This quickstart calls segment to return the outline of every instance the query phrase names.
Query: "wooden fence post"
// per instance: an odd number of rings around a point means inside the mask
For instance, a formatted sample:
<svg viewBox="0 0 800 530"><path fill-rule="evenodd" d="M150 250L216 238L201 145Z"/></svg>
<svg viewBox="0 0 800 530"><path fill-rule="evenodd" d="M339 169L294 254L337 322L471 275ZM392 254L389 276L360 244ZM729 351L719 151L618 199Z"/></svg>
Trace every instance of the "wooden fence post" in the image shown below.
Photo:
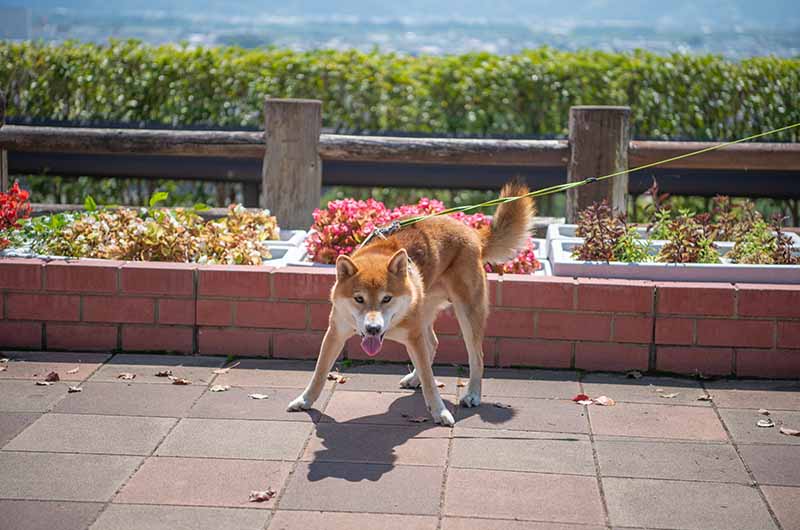
<svg viewBox="0 0 800 530"><path fill-rule="evenodd" d="M610 106L576 106L570 108L569 121L569 137L570 155L567 170L567 182L581 181L589 177L596 177L628 169L628 153L630 138L630 108ZM579 212L596 201L606 200L615 211L626 213L626 201L628 190L628 174L567 190L566 209L566 223L576 223Z"/></svg>
<svg viewBox="0 0 800 530"><path fill-rule="evenodd" d="M6 150L0 149L0 192L6 192L10 189L10 185L8 171L8 159ZM6 101L4 96L0 93L0 128L2 128L5 122Z"/></svg>
<svg viewBox="0 0 800 530"><path fill-rule="evenodd" d="M312 211L320 205L322 163L319 157L319 141L321 126L321 101L294 99L267 99L265 103L265 128L266 148L262 171L262 192L261 205L271 211L282 228L295 229L306 229L312 224Z"/></svg>

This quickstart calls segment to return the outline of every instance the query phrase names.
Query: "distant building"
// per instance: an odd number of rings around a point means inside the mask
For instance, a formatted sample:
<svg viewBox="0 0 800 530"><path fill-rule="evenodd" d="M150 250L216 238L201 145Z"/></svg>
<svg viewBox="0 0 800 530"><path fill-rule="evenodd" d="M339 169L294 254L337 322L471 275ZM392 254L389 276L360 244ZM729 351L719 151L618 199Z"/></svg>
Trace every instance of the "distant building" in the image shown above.
<svg viewBox="0 0 800 530"><path fill-rule="evenodd" d="M32 17L31 8L7 6L0 5L0 39L9 39L22 40L31 38L32 30Z"/></svg>

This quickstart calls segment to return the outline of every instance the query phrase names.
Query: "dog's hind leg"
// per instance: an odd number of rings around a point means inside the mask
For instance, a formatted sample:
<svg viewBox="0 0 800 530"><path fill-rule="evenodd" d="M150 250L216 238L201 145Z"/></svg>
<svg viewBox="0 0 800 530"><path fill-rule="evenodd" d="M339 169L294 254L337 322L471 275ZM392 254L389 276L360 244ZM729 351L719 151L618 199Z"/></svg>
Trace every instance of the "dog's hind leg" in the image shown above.
<svg viewBox="0 0 800 530"><path fill-rule="evenodd" d="M481 281L474 284L468 296L459 297L456 292L466 293L466 290L458 290L454 292L453 306L466 347L468 353L470 371L467 392L461 399L461 404L466 407L474 407L479 405L481 401L481 390L484 367L483 339L488 308L488 304L485 281Z"/></svg>
<svg viewBox="0 0 800 530"><path fill-rule="evenodd" d="M334 363L344 347L347 335L331 327L329 327L323 339L320 352L312 378L308 385L301 395L292 401L287 407L287 411L296 411L309 409L318 398L327 380L327 377Z"/></svg>

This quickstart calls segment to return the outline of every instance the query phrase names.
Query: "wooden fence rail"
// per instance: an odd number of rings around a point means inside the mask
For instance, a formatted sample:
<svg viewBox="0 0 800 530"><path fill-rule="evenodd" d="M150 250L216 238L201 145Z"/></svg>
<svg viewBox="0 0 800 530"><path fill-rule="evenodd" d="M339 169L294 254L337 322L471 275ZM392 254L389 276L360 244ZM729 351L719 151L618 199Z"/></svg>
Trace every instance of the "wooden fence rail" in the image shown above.
<svg viewBox="0 0 800 530"><path fill-rule="evenodd" d="M578 180L599 173L647 164L715 145L711 142L629 141L629 110L625 107L574 107L570 112L570 140L526 140L414 138L320 134L321 117L320 102L311 100L269 100L265 102L265 133L246 131L199 131L3 126L4 106L0 100L0 185L4 191L8 185L8 165L5 152L77 155L113 155L129 160L138 157L175 157L220 159L234 161L262 161L260 204L282 212L291 227L308 227L312 210L318 206L320 178L319 163L384 164L388 167L406 164L422 167L441 167L444 175L455 167L524 168L567 170L567 180ZM800 143L750 143L736 145L664 166L692 170L720 170L794 172L800 171ZM628 191L627 178L607 180L576 189L567 201L578 206L568 210L568 220L573 220L578 207L588 201L604 198L623 212ZM470 186L450 177L429 180L430 187L453 188ZM222 179L246 182L246 194L253 202L258 193L252 178L229 177ZM372 185L380 186L392 183L376 172Z"/></svg>

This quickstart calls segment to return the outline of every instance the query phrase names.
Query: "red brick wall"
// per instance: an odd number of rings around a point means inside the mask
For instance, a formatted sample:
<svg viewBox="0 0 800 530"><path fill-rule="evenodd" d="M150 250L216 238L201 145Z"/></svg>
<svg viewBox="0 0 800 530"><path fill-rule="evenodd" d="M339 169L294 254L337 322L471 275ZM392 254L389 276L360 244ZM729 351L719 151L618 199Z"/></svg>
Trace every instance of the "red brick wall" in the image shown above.
<svg viewBox="0 0 800 530"><path fill-rule="evenodd" d="M69 263L4 258L0 262L0 348L90 351L163 351L220 355L244 355L287 358L315 358L328 321L328 294L334 281L333 270L317 268L272 268L239 266L209 266L81 260ZM800 286L704 284L490 275L490 298L492 309L483 346L487 365L624 371L630 369L745 376L800 377ZM466 353L454 314L446 310L435 324L440 342L436 361L466 363ZM387 342L380 359L401 361L407 358L401 345ZM348 342L342 355L355 359L365 358L356 339Z"/></svg>

